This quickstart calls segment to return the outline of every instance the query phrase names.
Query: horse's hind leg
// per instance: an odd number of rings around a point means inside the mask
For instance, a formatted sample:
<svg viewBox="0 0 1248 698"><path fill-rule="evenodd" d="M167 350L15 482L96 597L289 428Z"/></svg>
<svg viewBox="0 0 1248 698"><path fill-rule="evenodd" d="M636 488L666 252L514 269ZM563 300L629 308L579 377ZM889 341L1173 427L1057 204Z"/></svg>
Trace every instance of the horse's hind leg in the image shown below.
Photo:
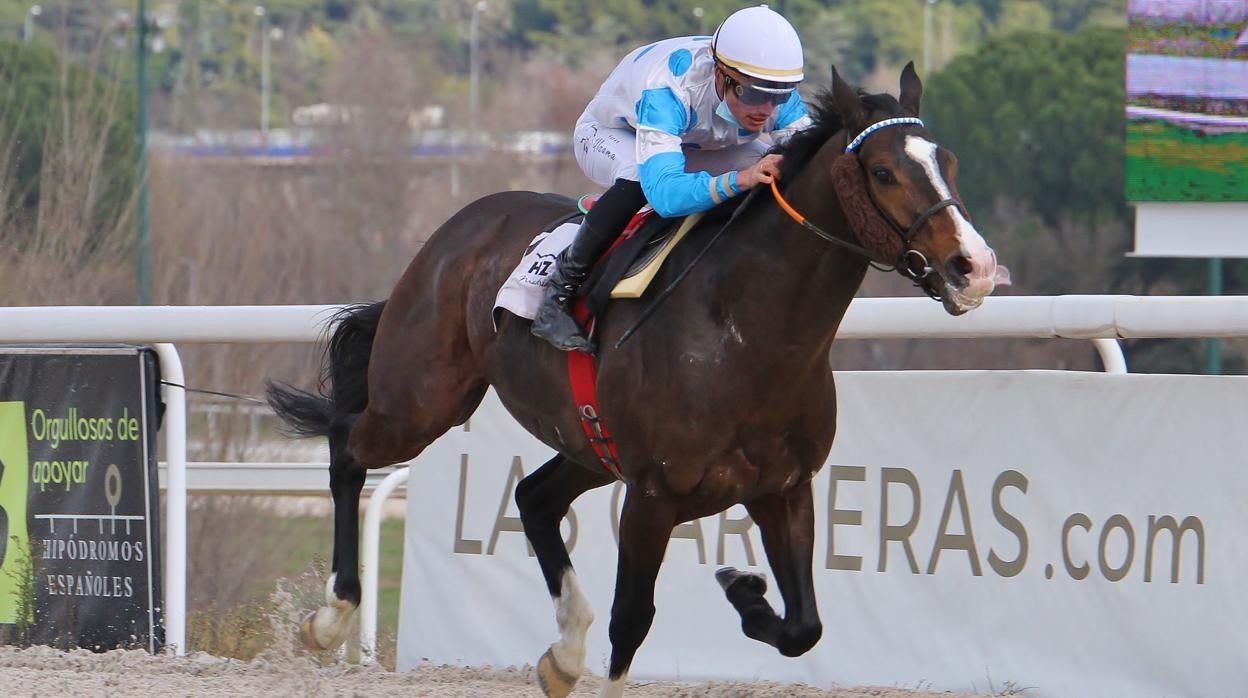
<svg viewBox="0 0 1248 698"><path fill-rule="evenodd" d="M555 605L560 637L541 658L538 664L538 680L545 694L552 698L562 698L570 693L584 669L586 632L593 619L593 613L580 588L565 545L559 530L560 522L568 512L571 502L584 492L614 482L612 476L582 468L558 454L536 471L523 479L517 487L515 495L525 533L533 548Z"/></svg>
<svg viewBox="0 0 1248 698"><path fill-rule="evenodd" d="M361 594L358 560L359 540L359 501L367 470L413 459L451 427L466 420L480 402L488 386L463 381L459 383L445 383L443 391L427 391L430 407L426 408L413 397L397 404L390 401L386 406L403 408L382 415L370 404L363 413L334 421L330 431L330 487L334 505L334 546L331 573L326 586L326 604L313 612L304 620L301 629L305 644L312 649L330 649L338 646L346 639L352 615L359 605ZM405 385L393 384L394 393L403 393Z"/></svg>
<svg viewBox="0 0 1248 698"><path fill-rule="evenodd" d="M358 573L358 525L359 499L365 479L365 468L355 460L347 446L348 436L358 414L334 419L328 436L330 449L330 487L334 510L334 532L331 570L326 585L326 605L312 612L305 618L301 627L303 641L310 649L319 650L337 647L346 639L351 615L360 603L361 591Z"/></svg>
<svg viewBox="0 0 1248 698"><path fill-rule="evenodd" d="M778 617L764 597L766 583L762 575L725 568L715 573L728 599L741 615L743 632L749 637L774 646L785 656L794 657L805 653L821 638L822 627L817 610L812 570L814 530L812 485L808 482L781 493L760 498L745 504L750 516L759 525L765 549L785 605L785 618Z"/></svg>

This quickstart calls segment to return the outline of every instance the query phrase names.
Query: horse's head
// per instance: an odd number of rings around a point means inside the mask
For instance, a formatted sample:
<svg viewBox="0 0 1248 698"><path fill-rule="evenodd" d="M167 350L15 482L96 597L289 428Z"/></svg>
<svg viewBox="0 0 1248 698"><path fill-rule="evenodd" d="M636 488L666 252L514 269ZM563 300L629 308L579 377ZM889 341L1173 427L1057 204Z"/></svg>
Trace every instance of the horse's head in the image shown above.
<svg viewBox="0 0 1248 698"><path fill-rule="evenodd" d="M997 284L1009 284L1008 270L997 264L995 253L978 233L958 195L955 178L958 164L954 155L937 144L918 118L922 85L911 63L902 70L900 100L884 95L866 95L852 88L833 70L832 98L847 136L847 147L834 166L834 180L845 212L861 241L875 239L875 247L898 253L894 259L898 269L942 303L950 314L959 315L979 306Z"/></svg>

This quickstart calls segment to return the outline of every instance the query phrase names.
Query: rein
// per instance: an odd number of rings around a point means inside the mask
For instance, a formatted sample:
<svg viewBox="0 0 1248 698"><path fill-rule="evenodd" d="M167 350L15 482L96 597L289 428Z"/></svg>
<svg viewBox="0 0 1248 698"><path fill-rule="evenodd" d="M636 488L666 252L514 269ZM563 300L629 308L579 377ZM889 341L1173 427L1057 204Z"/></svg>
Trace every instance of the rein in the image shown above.
<svg viewBox="0 0 1248 698"><path fill-rule="evenodd" d="M874 265L874 254L863 246L848 241L830 234L811 222L791 206L779 191L774 177L769 185L776 201L785 213L802 226L825 240L865 257Z"/></svg>
<svg viewBox="0 0 1248 698"><path fill-rule="evenodd" d="M865 247L832 235L813 223L793 208L780 192L774 179L770 185L774 197L780 207L796 222L825 240L862 256L878 269L885 271L898 270L913 280L917 281L934 271L922 253L911 247L913 239L922 227L933 215L950 206L963 208L961 202L953 198L944 199L931 207L912 224L909 229L904 231L881 211L881 216L902 239L907 244L902 257L890 267L879 266L875 261L875 255ZM919 270L915 270L907 259L913 255L918 258L921 266ZM915 277L919 271L923 272Z"/></svg>
<svg viewBox="0 0 1248 698"><path fill-rule="evenodd" d="M669 284L641 314L631 327L626 330L619 340L615 343L614 348L619 349L649 318L654 312L675 290L688 275L694 267L716 243L753 199L759 189L753 188L746 196L716 233L674 280Z"/></svg>
<svg viewBox="0 0 1248 698"><path fill-rule="evenodd" d="M901 239L905 246L901 255L890 268L875 263L876 256L864 246L850 242L828 233L801 214L784 198L773 177L770 187L774 198L783 211L799 224L825 240L866 258L871 266L882 271L897 271L916 283L931 297L940 298L925 281L935 270L923 254L912 247L915 237L931 217L948 207L955 206L966 215L962 202L952 196L936 203L916 219L905 231L885 213L868 191L868 197L880 216ZM920 119L911 117L885 119L868 126L845 147L844 153L855 153L868 136L881 129L892 126L909 125L925 126Z"/></svg>
<svg viewBox="0 0 1248 698"><path fill-rule="evenodd" d="M877 264L873 253L864 246L844 240L827 232L810 221L791 206L781 193L773 176L770 186L774 198L783 211L803 227L825 240L864 257L874 267L883 271L897 271L920 287L928 296L939 300L939 296L927 280L935 271L923 254L912 247L913 239L932 216L950 206L956 206L965 213L965 208L958 199L951 197L938 202L916 219L905 232L886 215L872 197L870 201L880 215L905 243L905 248L891 268ZM749 192L744 200L707 244L668 286L655 299L623 334L613 347L618 349L644 324L658 307L672 294L693 268L715 244L751 201L758 190L757 186ZM867 127L845 148L845 153L854 153L867 136L885 127L913 124L923 126L921 119L910 117L884 119Z"/></svg>

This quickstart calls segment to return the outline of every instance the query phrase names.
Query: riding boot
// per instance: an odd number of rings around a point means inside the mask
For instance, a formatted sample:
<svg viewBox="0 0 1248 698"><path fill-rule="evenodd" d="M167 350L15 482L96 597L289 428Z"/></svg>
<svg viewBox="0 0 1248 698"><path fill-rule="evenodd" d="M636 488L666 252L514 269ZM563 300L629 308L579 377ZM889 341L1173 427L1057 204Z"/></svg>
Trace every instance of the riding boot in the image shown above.
<svg viewBox="0 0 1248 698"><path fill-rule="evenodd" d="M549 278L549 285L543 303L533 320L531 333L563 351L579 350L593 353L595 348L571 314L572 303L594 263L618 236L629 220L646 201L639 182L634 180L618 179L598 200L585 217L570 246L561 253Z"/></svg>
<svg viewBox="0 0 1248 698"><path fill-rule="evenodd" d="M572 315L572 304L580 287L586 279L592 265L599 255L616 237L619 231L606 231L605 235L592 226L588 215L581 225L571 245L560 254L550 275L546 296L532 323L531 333L563 351L579 350L593 353L594 347Z"/></svg>

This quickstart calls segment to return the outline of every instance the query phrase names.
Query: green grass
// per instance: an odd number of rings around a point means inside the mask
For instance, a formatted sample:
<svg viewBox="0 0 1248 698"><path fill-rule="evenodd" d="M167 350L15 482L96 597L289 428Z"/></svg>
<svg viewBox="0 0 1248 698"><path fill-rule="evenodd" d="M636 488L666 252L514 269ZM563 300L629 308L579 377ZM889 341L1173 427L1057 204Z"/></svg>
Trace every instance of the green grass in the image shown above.
<svg viewBox="0 0 1248 698"><path fill-rule="evenodd" d="M311 563L318 562L327 569L332 553L332 520L328 517L293 517L282 523L288 527L286 532L281 550L280 575L293 578L306 571ZM405 522L401 520L383 520L380 533L378 591L378 635L397 633ZM258 580L257 592L266 594L272 590L272 580Z"/></svg>
<svg viewBox="0 0 1248 698"><path fill-rule="evenodd" d="M1206 26L1178 22L1170 23L1159 23L1133 19L1129 26L1127 53L1174 55L1225 58L1233 48L1241 26L1233 24L1225 24Z"/></svg>
<svg viewBox="0 0 1248 698"><path fill-rule="evenodd" d="M397 626L401 592L404 537L404 520L383 521L380 540L379 598L378 603L379 612L378 631L383 637L388 633L397 636Z"/></svg>
<svg viewBox="0 0 1248 698"><path fill-rule="evenodd" d="M1127 126L1126 143L1126 198L1133 201L1189 201L1212 202L1248 201L1248 133L1233 133L1204 135L1163 122L1153 121L1130 121Z"/></svg>
<svg viewBox="0 0 1248 698"><path fill-rule="evenodd" d="M324 585L332 552L332 518L328 516L281 516L262 506L255 505L224 510L249 532L245 538L226 537L225 548L213 548L211 555L231 555L242 546L263 549L262 563L248 568L243 587L228 599L200 597L188 614L188 650L249 660L270 649L287 645L297 632L298 619L324 602ZM380 537L377 647L379 660L392 668L397 634L403 551L404 520L383 520ZM325 653L324 661L336 661L335 653ZM282 592L289 592L289 602L284 602ZM204 532L210 531L219 529L210 525Z"/></svg>

